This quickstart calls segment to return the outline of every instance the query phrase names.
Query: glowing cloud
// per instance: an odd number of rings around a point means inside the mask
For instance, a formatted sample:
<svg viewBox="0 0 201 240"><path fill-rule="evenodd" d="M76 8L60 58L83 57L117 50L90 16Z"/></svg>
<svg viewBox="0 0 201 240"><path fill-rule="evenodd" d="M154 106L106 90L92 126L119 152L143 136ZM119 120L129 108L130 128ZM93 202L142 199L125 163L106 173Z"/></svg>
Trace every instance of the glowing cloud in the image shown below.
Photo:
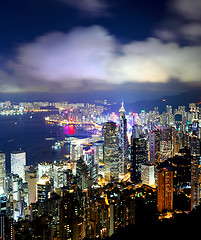
<svg viewBox="0 0 201 240"><path fill-rule="evenodd" d="M88 87L92 89L103 88L102 85L107 84L111 87L113 85L126 83L163 82L167 82L173 78L185 82L200 82L201 78L201 66L200 62L201 50L201 46L185 46L183 47L171 42L165 43L158 39L154 38L150 38L145 41L133 42L126 44L120 44L105 28L98 26L94 26L86 28L76 28L68 33L55 32L39 37L31 43L25 44L19 47L14 61L8 61L7 67L12 74L12 77L2 69L0 73L4 76L5 81L12 85L16 85L16 88L45 91L50 89L55 89L59 86L62 90ZM87 86L87 82L92 83Z"/></svg>

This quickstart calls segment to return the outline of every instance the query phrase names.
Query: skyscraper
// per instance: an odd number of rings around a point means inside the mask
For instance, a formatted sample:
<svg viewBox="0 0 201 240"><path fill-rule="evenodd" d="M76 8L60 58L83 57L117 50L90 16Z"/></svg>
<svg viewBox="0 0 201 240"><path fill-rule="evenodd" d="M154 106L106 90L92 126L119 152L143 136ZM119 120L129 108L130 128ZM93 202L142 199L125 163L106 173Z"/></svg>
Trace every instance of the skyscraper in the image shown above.
<svg viewBox="0 0 201 240"><path fill-rule="evenodd" d="M127 132L127 122L126 115L125 117L126 112L123 105L123 101L120 109L119 110L119 118L120 122L119 127L119 145L121 150L121 154L122 160L120 162L120 173L122 177L126 172L127 160L128 156L128 152L127 145L128 147Z"/></svg>
<svg viewBox="0 0 201 240"><path fill-rule="evenodd" d="M120 157L118 135L119 134L118 130L118 126L113 122L106 122L103 127L104 145L104 156L105 176L105 183L114 182L118 182L119 180L119 165Z"/></svg>
<svg viewBox="0 0 201 240"><path fill-rule="evenodd" d="M154 173L154 165L148 162L146 163L141 165L141 177L142 183L150 185L154 185L155 184Z"/></svg>
<svg viewBox="0 0 201 240"><path fill-rule="evenodd" d="M199 174L199 161L201 156L200 151L200 140L196 137L198 136L193 135L191 138L190 145L191 143L191 157L192 155L191 162L191 210L197 206L199 205L200 199L200 193Z"/></svg>
<svg viewBox="0 0 201 240"><path fill-rule="evenodd" d="M192 210L199 205L200 201L200 193L199 176L199 160L198 156L192 156L191 165L191 210Z"/></svg>
<svg viewBox="0 0 201 240"><path fill-rule="evenodd" d="M22 177L23 183L25 180L25 168L24 168L26 164L26 152L22 151L16 151L11 153L11 173L16 174L18 174L21 179Z"/></svg>
<svg viewBox="0 0 201 240"><path fill-rule="evenodd" d="M5 168L5 153L1 152L0 153L0 193L4 188L4 180L6 175Z"/></svg>
<svg viewBox="0 0 201 240"><path fill-rule="evenodd" d="M168 210L169 211L173 210L173 171L167 168L163 168L159 170L158 174L158 178L157 197L157 203L158 211L161 212L164 210Z"/></svg>
<svg viewBox="0 0 201 240"><path fill-rule="evenodd" d="M146 144L146 140L143 138L133 138L133 136L132 135L131 142L131 179L133 181L140 181L141 179L141 165L147 162L147 157Z"/></svg>
<svg viewBox="0 0 201 240"><path fill-rule="evenodd" d="M45 174L44 173L42 177L39 181L38 183L37 181L37 201L42 202L46 201L48 199L48 195L50 191L51 186L50 183L48 176Z"/></svg>
<svg viewBox="0 0 201 240"><path fill-rule="evenodd" d="M173 157L174 153L175 139L175 133L173 128L171 127L160 127L160 151L161 155L160 157L162 162L168 158Z"/></svg>
<svg viewBox="0 0 201 240"><path fill-rule="evenodd" d="M160 132L158 131L153 131L149 132L149 150L150 156L149 154L150 160L151 163L155 163L155 161L158 161L160 156Z"/></svg>

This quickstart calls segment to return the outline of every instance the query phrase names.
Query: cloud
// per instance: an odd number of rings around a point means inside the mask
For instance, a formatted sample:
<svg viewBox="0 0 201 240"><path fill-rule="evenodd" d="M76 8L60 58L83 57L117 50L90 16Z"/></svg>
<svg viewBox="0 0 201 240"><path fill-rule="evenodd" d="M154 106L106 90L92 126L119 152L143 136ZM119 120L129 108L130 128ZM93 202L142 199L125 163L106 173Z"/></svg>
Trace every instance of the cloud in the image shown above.
<svg viewBox="0 0 201 240"><path fill-rule="evenodd" d="M192 41L196 41L199 40L200 42L201 38L201 23L189 23L191 24L186 24L182 26L181 25L180 32L185 38L186 38Z"/></svg>
<svg viewBox="0 0 201 240"><path fill-rule="evenodd" d="M201 40L201 0L192 0L194 1L186 0L171 0L167 5L167 10L169 11L169 15L162 21L161 26L157 29L154 30L154 35L165 41L179 41L183 44L189 45L190 44L198 44Z"/></svg>
<svg viewBox="0 0 201 240"><path fill-rule="evenodd" d="M108 15L109 11L109 6L106 2L105 0L81 0L83 1L75 0L58 0L66 4L76 8L88 14L95 16L104 16Z"/></svg>
<svg viewBox="0 0 201 240"><path fill-rule="evenodd" d="M191 20L201 20L201 0L173 0L170 2L170 6L173 11L181 16L186 19Z"/></svg>
<svg viewBox="0 0 201 240"><path fill-rule="evenodd" d="M14 60L5 60L6 70L2 68L0 73L4 74L3 78L7 85L23 91L70 91L74 90L78 91L95 90L104 90L111 89L126 83L136 84L155 83L167 83L172 79L177 79L181 82L189 83L194 82L199 84L201 80L201 46L179 46L178 44L171 42L166 43L156 38L150 38L144 41L136 41L125 44L120 44L115 37L110 34L105 28L98 26L82 27L73 29L70 33L55 32L40 36L31 43L21 45L16 51L16 55Z"/></svg>
<svg viewBox="0 0 201 240"><path fill-rule="evenodd" d="M26 72L26 74L32 77L49 81L63 81L67 79L74 80L94 79L100 80L104 80L108 78L106 70L106 66L110 60L115 49L115 41L113 37L109 35L105 29L99 26L94 26L87 28L77 28L67 34L59 32L55 32L39 37L35 42L19 47L16 62L11 63L12 67L23 74Z"/></svg>

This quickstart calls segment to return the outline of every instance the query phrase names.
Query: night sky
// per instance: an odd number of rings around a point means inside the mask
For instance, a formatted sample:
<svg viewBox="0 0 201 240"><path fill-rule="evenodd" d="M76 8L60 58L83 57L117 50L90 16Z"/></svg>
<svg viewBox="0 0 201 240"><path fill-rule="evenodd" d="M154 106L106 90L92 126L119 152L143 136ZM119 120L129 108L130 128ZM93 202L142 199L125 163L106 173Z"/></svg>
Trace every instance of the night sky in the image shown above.
<svg viewBox="0 0 201 240"><path fill-rule="evenodd" d="M201 87L201 0L93 0L84 0L80 1L70 0L8 0L0 2L0 93L59 92L74 93L80 95L101 93L106 99L107 95L122 93L126 95L128 101L151 98L166 95L176 94Z"/></svg>

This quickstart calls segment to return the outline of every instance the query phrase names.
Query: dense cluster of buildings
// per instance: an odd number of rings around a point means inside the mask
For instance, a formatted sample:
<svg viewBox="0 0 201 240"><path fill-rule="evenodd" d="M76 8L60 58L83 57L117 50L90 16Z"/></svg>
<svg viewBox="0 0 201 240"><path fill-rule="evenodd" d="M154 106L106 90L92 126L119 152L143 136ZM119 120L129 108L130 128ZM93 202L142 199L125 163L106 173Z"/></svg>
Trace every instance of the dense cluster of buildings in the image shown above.
<svg viewBox="0 0 201 240"><path fill-rule="evenodd" d="M70 138L70 155L51 163L44 162L34 166L26 166L26 153L22 151L11 152L11 172L6 175L5 164L5 154L0 152L0 220L3 227L0 237L4 239L54 239L60 240L65 239L102 238L110 236L120 227L124 227L130 224L136 224L142 221L159 221L168 218L181 211L190 212L200 204L201 196L201 108L195 103L189 104L189 110L185 110L185 106L180 106L173 111L171 106L166 105L166 112L160 114L157 108L150 112L130 113L127 116L123 102L118 115L112 113L112 120L104 122L102 129L102 136L96 135L82 139ZM69 120L72 118L77 121L83 120L83 116L100 117L104 109L92 105L86 106L69 106L63 103L59 116Z"/></svg>

